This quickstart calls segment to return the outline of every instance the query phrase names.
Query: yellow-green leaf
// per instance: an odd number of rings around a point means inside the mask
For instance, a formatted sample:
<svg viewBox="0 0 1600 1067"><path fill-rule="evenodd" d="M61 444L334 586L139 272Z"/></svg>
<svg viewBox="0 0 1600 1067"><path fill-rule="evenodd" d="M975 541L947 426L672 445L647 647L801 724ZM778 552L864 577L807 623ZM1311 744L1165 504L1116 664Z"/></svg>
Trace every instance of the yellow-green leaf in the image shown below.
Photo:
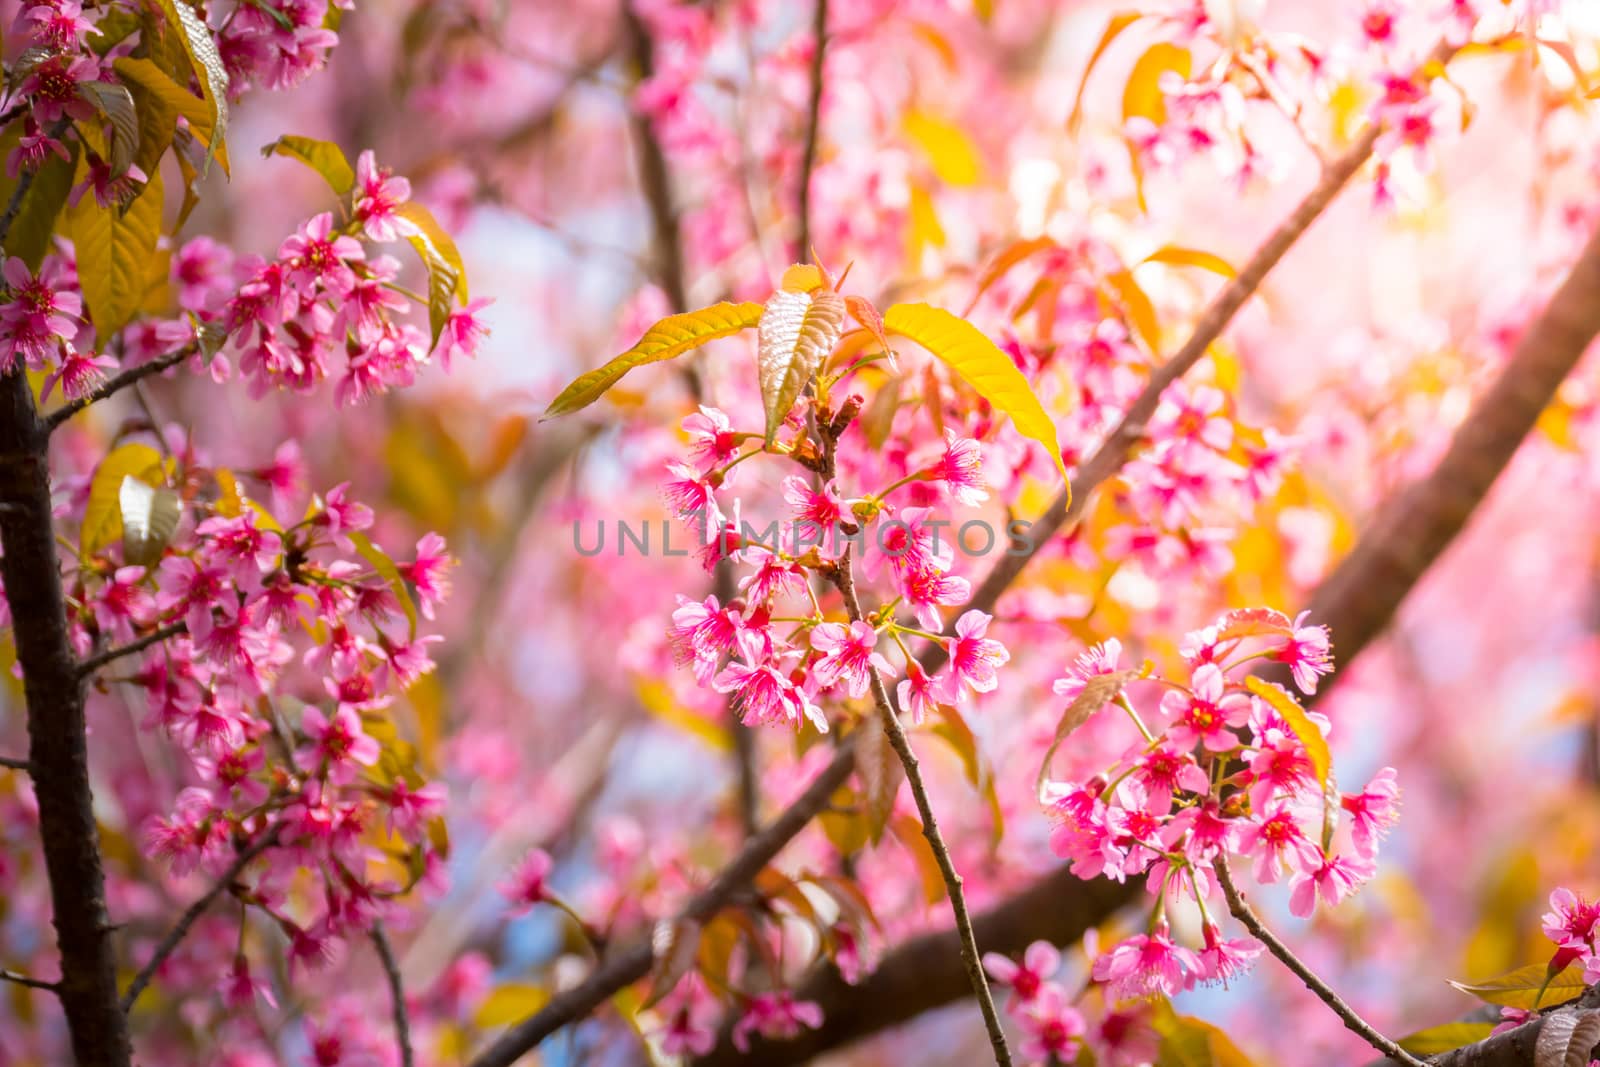
<svg viewBox="0 0 1600 1067"><path fill-rule="evenodd" d="M79 84L79 94L93 105L109 121L112 131L110 150L110 163L113 175L119 176L126 173L133 162L140 143L139 119L133 98L126 87L116 83L97 81L86 81Z"/></svg>
<svg viewBox="0 0 1600 1067"><path fill-rule="evenodd" d="M1172 245L1166 245L1148 255L1143 262L1156 262L1174 266L1186 266L1200 268L1230 279L1236 276L1236 271L1227 261L1214 254L1200 250Z"/></svg>
<svg viewBox="0 0 1600 1067"><path fill-rule="evenodd" d="M153 487L163 485L163 463L161 454L151 446L136 442L121 445L108 454L100 463L91 478L89 495L79 536L80 558L87 560L121 538L123 534L121 491L124 478L131 477Z"/></svg>
<svg viewBox="0 0 1600 1067"><path fill-rule="evenodd" d="M334 143L295 135L285 135L263 148L263 156L279 155L299 160L322 177L336 194L343 195L349 193L354 186L355 174L342 149Z"/></svg>
<svg viewBox="0 0 1600 1067"><path fill-rule="evenodd" d="M429 275L429 309L432 343L436 345L457 299L464 302L468 299L466 271L459 252L452 239L427 208L412 201L399 205L396 214L415 225L419 232L407 237L424 263Z"/></svg>
<svg viewBox="0 0 1600 1067"><path fill-rule="evenodd" d="M1162 1038L1156 1062L1157 1067L1250 1067L1251 1061L1221 1029L1196 1017L1170 1014L1170 1008L1166 1015L1157 1017L1155 1025Z"/></svg>
<svg viewBox="0 0 1600 1067"><path fill-rule="evenodd" d="M845 303L838 294L822 289L807 292L781 289L769 298L759 319L758 376L766 417L765 440L770 446L789 411L806 385L842 335L847 312Z"/></svg>
<svg viewBox="0 0 1600 1067"><path fill-rule="evenodd" d="M715 751L722 752L732 751L733 743L726 728L684 707L674 699L668 687L659 681L640 679L636 688L639 701L646 711L663 722L695 737Z"/></svg>
<svg viewBox="0 0 1600 1067"><path fill-rule="evenodd" d="M417 609L404 579L391 557L360 531L351 531L347 535L359 554L371 564L376 572L389 584L400 604L408 622L410 638L415 639L417 624Z"/></svg>
<svg viewBox="0 0 1600 1067"><path fill-rule="evenodd" d="M1303 745L1313 766L1319 785L1326 788L1331 764L1331 756L1326 740L1318 727L1294 698L1278 684L1266 682L1255 676L1249 676L1246 680L1247 689L1264 700L1283 719Z"/></svg>
<svg viewBox="0 0 1600 1067"><path fill-rule="evenodd" d="M981 158L973 142L960 127L945 119L921 110L911 110L906 112L902 120L902 127L906 135L917 145L940 180L952 186L970 186L978 181L982 172Z"/></svg>
<svg viewBox="0 0 1600 1067"><path fill-rule="evenodd" d="M210 105L173 80L159 65L146 58L120 57L113 64L117 74L127 86L137 105L140 119L140 140L135 162L148 174L152 172L174 137L177 116L182 115L187 120L191 133L208 145L213 140L215 116Z"/></svg>
<svg viewBox="0 0 1600 1067"><path fill-rule="evenodd" d="M757 325L762 317L763 305L753 302L735 303L723 302L697 311L669 316L653 325L636 344L601 367L577 378L554 399L543 414L545 419L582 409L595 401L632 369L642 365L672 359L716 339L734 334Z"/></svg>
<svg viewBox="0 0 1600 1067"><path fill-rule="evenodd" d="M1166 117L1165 99L1159 84L1162 76L1171 70L1186 79L1190 76L1192 59L1189 49L1166 42L1157 42L1143 53L1133 67L1123 93L1123 121L1137 117L1147 119L1157 126L1164 124Z"/></svg>
<svg viewBox="0 0 1600 1067"><path fill-rule="evenodd" d="M147 266L156 254L162 226L163 194L160 170L156 170L125 211L115 203L102 207L94 196L86 193L76 205L68 207L63 218L63 234L73 241L77 256L78 273L85 302L100 344L106 344L136 313L147 290ZM79 166L85 177L87 164Z"/></svg>
<svg viewBox="0 0 1600 1067"><path fill-rule="evenodd" d="M480 1006L474 1016L474 1024L481 1029L491 1029L516 1023L538 1012L549 1001L549 993L541 987L523 983L508 983L493 990Z"/></svg>
<svg viewBox="0 0 1600 1067"><path fill-rule="evenodd" d="M1582 967L1570 966L1547 982L1546 964L1530 964L1497 977L1474 983L1450 981L1451 986L1488 1003L1528 1010L1556 1006L1578 998L1585 990Z"/></svg>
<svg viewBox="0 0 1600 1067"><path fill-rule="evenodd" d="M207 149L201 169L202 175L214 155L220 159L226 173L227 167L224 146L224 139L228 121L228 76L214 39L205 23L185 0L158 0L170 26L177 32L194 73L201 87L211 118Z"/></svg>
<svg viewBox="0 0 1600 1067"><path fill-rule="evenodd" d="M58 218L70 195L80 148L76 139L65 139L70 158L64 160L52 153L48 154L19 203L18 210L6 237L5 255L19 257L33 270L37 270L52 245L52 237ZM24 123L12 122L0 140L0 154L9 159L23 132ZM0 203L9 204L16 192L17 181L0 168Z"/></svg>
<svg viewBox="0 0 1600 1067"><path fill-rule="evenodd" d="M937 858L923 831L923 825L914 815L902 814L893 817L889 823L890 829L896 838L911 856L919 876L925 901L930 905L936 904L946 895L947 889Z"/></svg>
<svg viewBox="0 0 1600 1067"><path fill-rule="evenodd" d="M1120 34L1144 15L1139 12L1128 11L1113 14L1087 62L1079 87L1075 95L1068 121L1068 130L1075 130L1081 122L1082 104L1090 76L1105 52Z"/></svg>
<svg viewBox="0 0 1600 1067"><path fill-rule="evenodd" d="M1487 1022L1464 1022L1456 1021L1425 1029L1398 1039L1397 1044L1406 1051L1418 1057L1427 1057L1454 1050L1483 1040L1490 1036L1494 1025Z"/></svg>
<svg viewBox="0 0 1600 1067"><path fill-rule="evenodd" d="M1129 270L1120 270L1106 275L1106 282L1111 288L1132 330L1144 343L1149 351L1159 354L1161 343L1159 319L1151 300Z"/></svg>
<svg viewBox="0 0 1600 1067"><path fill-rule="evenodd" d="M1043 445L1065 482L1068 478L1054 426L1028 382L1010 358L973 325L950 312L924 304L898 304L889 308L884 317L885 330L905 337L923 347L955 371L997 410L1010 416L1019 433Z"/></svg>

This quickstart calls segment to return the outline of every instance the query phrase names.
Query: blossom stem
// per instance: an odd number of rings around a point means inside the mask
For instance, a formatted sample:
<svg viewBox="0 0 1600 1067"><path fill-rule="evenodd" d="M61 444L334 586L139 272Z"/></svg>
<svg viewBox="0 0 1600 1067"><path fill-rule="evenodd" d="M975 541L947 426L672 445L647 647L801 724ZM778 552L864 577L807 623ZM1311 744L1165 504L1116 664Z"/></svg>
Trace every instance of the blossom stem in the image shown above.
<svg viewBox="0 0 1600 1067"><path fill-rule="evenodd" d="M1214 862L1214 867L1232 915L1337 1015L1348 1028L1389 1059L1410 1067L1428 1067L1425 1063L1373 1028L1330 987L1294 955L1292 951L1266 927L1245 902L1232 881L1224 854L1219 851Z"/></svg>
<svg viewBox="0 0 1600 1067"><path fill-rule="evenodd" d="M1127 713L1146 742L1153 744L1156 740L1155 736L1148 728L1135 708L1134 708L1124 693L1118 693L1114 702Z"/></svg>

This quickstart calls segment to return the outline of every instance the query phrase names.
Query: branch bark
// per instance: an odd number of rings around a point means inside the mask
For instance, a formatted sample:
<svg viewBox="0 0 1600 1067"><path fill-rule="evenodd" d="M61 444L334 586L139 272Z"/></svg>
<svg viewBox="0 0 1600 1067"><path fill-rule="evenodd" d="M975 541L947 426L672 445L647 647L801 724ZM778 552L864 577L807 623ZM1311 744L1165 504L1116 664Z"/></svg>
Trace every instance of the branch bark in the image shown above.
<svg viewBox="0 0 1600 1067"><path fill-rule="evenodd" d="M963 879L955 867L936 820L928 791L920 773L919 761L900 722L884 682L876 668L871 668L871 690L879 722L903 768L922 822L923 835L935 857L951 904L958 944L958 956L964 966L969 990L977 998L996 1063L1001 1067L1009 1067L1011 1060L1004 1033L983 969L963 889ZM862 614L854 583L851 560L848 548L832 574L833 583L842 597L851 622L862 620Z"/></svg>
<svg viewBox="0 0 1600 1067"><path fill-rule="evenodd" d="M634 133L640 182L648 205L652 226L656 277L674 311L688 310L688 301L681 236L678 223L673 186L664 151L652 128L649 117L630 106L630 120ZM640 82L654 74L654 51L649 31L636 9L633 0L626 0L622 6L623 27L628 56Z"/></svg>
<svg viewBox="0 0 1600 1067"><path fill-rule="evenodd" d="M819 147L829 4L829 0L815 0L812 25L814 49L811 57L807 122L799 179L798 206L799 228L796 262L806 262L810 254L812 239L811 182Z"/></svg>
<svg viewBox="0 0 1600 1067"><path fill-rule="evenodd" d="M129 1011L166 961L181 943L198 920L223 893L231 888L246 866L265 851L277 844L282 832L282 823L273 826L251 845L239 853L227 869L202 896L195 900L163 938L143 968L138 972L121 998L120 1011Z"/></svg>
<svg viewBox="0 0 1600 1067"><path fill-rule="evenodd" d="M0 540L4 547L0 573L14 620L14 635L23 676L30 748L29 758L61 963L58 993L66 1015L74 1055L80 1067L127 1067L131 1056L129 1033L117 996L115 958L106 906L99 838L89 777L84 688L70 643L52 516L48 455L49 429L39 416L27 378L19 369L0 378Z"/></svg>
<svg viewBox="0 0 1600 1067"><path fill-rule="evenodd" d="M379 920L373 924L370 936L381 963L390 992L393 1019L402 1067L414 1067L415 1059L411 1040L409 1018L402 976L383 923Z"/></svg>
<svg viewBox="0 0 1600 1067"><path fill-rule="evenodd" d="M1215 871L1232 915L1339 1017L1346 1027L1359 1036L1379 1052L1405 1067L1427 1067L1420 1060L1408 1053L1369 1024L1325 982L1296 957L1290 949L1267 928L1249 907L1233 883L1225 856L1219 853L1215 861Z"/></svg>

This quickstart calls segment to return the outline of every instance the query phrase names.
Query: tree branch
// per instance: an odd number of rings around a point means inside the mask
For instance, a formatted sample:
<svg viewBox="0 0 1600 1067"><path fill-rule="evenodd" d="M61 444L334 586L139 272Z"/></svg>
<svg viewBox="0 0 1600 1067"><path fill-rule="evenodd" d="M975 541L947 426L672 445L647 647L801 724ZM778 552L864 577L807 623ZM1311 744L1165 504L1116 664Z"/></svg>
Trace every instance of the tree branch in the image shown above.
<svg viewBox="0 0 1600 1067"><path fill-rule="evenodd" d="M810 66L810 93L808 102L807 123L799 179L798 204L799 230L795 262L807 262L812 244L812 220L811 183L818 153L823 91L829 0L815 0L812 28L814 43Z"/></svg>
<svg viewBox="0 0 1600 1067"><path fill-rule="evenodd" d="M47 433L52 432L62 424L89 406L106 398L147 378L160 373L191 357L199 349L194 342L179 349L116 375L91 392L64 405L51 412L43 421Z"/></svg>
<svg viewBox="0 0 1600 1067"><path fill-rule="evenodd" d="M470 1067L508 1067L562 1026L587 1016L620 990L647 975L655 957L648 937L608 957L583 983L555 995L541 1011L505 1032L492 1046L470 1062ZM763 830L746 841L741 850L704 891L694 896L678 916L679 921L705 922L716 914L808 824L814 814L826 806L830 797L848 778L854 764L847 748L842 750L796 801Z"/></svg>
<svg viewBox="0 0 1600 1067"><path fill-rule="evenodd" d="M53 520L48 458L49 429L39 416L27 377L19 370L0 377L0 539L4 548L0 573L13 615L14 636L23 677L31 770L61 966L60 994L76 1062L97 1067L127 1067L132 1056L126 1019L118 1004L115 957L106 907L103 870L89 774L84 692L69 636ZM10 224L0 217L0 234Z"/></svg>
<svg viewBox="0 0 1600 1067"><path fill-rule="evenodd" d="M0 767L12 770L26 773L31 771L31 766L26 759L11 757L0 757Z"/></svg>
<svg viewBox="0 0 1600 1067"><path fill-rule="evenodd" d="M402 1067L414 1067L415 1061L411 1040L408 1012L405 997L403 980L391 944L381 921L376 921L369 933L385 973L390 992L397 1045L400 1053Z"/></svg>
<svg viewBox="0 0 1600 1067"><path fill-rule="evenodd" d="M919 762L900 723L883 680L876 668L870 668L872 693L880 724L903 768L922 822L923 833L935 857L949 897L959 943L959 955L964 965L970 990L977 997L996 1063L1002 1067L1009 1067L1011 1060L1004 1033L982 966L975 936L965 900L962 877L956 869L938 826L927 789L920 773ZM851 622L862 620L862 614L854 583L849 547L831 573L831 579L843 598Z"/></svg>
<svg viewBox="0 0 1600 1067"><path fill-rule="evenodd" d="M28 988L59 994L60 990L60 983L38 980L16 972L0 968L0 980Z"/></svg>
<svg viewBox="0 0 1600 1067"><path fill-rule="evenodd" d="M629 113L636 144L636 155L641 185L648 205L652 224L656 277L675 313L689 308L681 235L678 224L673 186L665 154L648 117L630 104ZM653 45L648 29L635 8L634 0L624 0L622 11L624 35L628 56L641 83L654 75Z"/></svg>
<svg viewBox="0 0 1600 1067"><path fill-rule="evenodd" d="M1423 1062L1404 1050L1369 1024L1330 987L1293 954L1291 950L1266 927L1245 902L1232 881L1225 855L1220 851L1214 859L1214 868L1232 915L1341 1019L1345 1026L1370 1044L1374 1049L1406 1067L1427 1067Z"/></svg>
<svg viewBox="0 0 1600 1067"><path fill-rule="evenodd" d="M125 1013L131 1009L161 967L181 943L195 924L222 893L230 889L249 863L278 843L283 830L280 823L275 824L253 843L241 852L212 886L185 911L176 923L161 940L151 958L133 979L120 1001L120 1010Z"/></svg>
<svg viewBox="0 0 1600 1067"><path fill-rule="evenodd" d="M78 670L81 677L88 678L101 668L116 660L142 651L173 637L187 632L187 624L181 621L160 628L123 645L110 648L86 658L79 663Z"/></svg>

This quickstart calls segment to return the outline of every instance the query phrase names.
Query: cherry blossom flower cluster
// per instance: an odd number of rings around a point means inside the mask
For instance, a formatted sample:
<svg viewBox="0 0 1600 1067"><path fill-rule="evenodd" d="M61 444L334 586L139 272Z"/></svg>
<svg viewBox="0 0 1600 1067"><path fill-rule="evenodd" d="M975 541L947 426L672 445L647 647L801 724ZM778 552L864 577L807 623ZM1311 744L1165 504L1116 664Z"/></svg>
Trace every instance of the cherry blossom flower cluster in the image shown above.
<svg viewBox="0 0 1600 1067"><path fill-rule="evenodd" d="M915 724L934 706L995 689L997 668L1010 657L1003 645L987 636L990 615L969 610L956 621L953 636L941 638L944 612L969 600L970 583L952 573L955 539L929 507L899 506L891 497L913 482L944 493L957 504L972 505L986 499L979 442L949 432L941 448L875 493L848 494L832 478L816 484L796 474L782 480L786 519L761 529L741 519L741 501L728 498L742 462L761 452L760 434L738 430L723 411L707 407L684 421L693 463L672 462L664 492L670 505L691 530L710 534L702 554L708 566L725 557L748 570L737 583L741 596L724 605L714 595L697 600L680 595L670 634L672 648L701 684L736 697L746 724L830 726L817 701L823 696L865 698L876 676L898 681L898 696ZM841 621L828 617L807 581L808 572L827 573L855 548L867 578L884 580L896 595L867 618ZM933 676L922 670L905 645L906 635L945 642L950 658ZM898 621L893 610L902 604L916 616L916 626ZM806 455L799 437L788 447L793 454ZM898 667L884 652L898 649Z"/></svg>
<svg viewBox="0 0 1600 1067"><path fill-rule="evenodd" d="M228 10L217 33L217 46L230 80L230 92L237 96L255 86L278 91L293 88L323 66L339 39L337 28L344 14L354 8L354 0L265 0L238 3Z"/></svg>
<svg viewBox="0 0 1600 1067"><path fill-rule="evenodd" d="M256 395L277 387L307 392L337 374L336 399L342 407L412 383L418 370L436 356L447 369L452 357L474 355L486 331L480 317L485 300L452 309L434 346L425 327L405 315L427 301L411 298L399 283L400 262L386 254L369 257L360 237L388 243L419 232L400 208L410 197L410 183L377 165L370 150L359 157L349 219L337 226L331 213L317 214L281 244L275 259L248 258L232 266L241 283L227 301L219 322L239 355L239 369ZM225 251L210 242L179 258L179 269L195 277L190 296L199 296L205 280L225 274Z"/></svg>
<svg viewBox="0 0 1600 1067"><path fill-rule="evenodd" d="M1378 204L1390 204L1432 167L1432 150L1442 131L1441 118L1450 107L1469 108L1459 97L1452 103L1434 89L1437 70L1429 66L1429 50L1440 44L1457 48L1469 41L1481 14L1471 1L1420 11L1385 0L1352 8L1354 45L1338 48L1320 46L1296 34L1247 31L1199 2L1165 19L1188 66L1193 52L1194 76L1169 68L1154 76L1163 106L1153 114L1131 114L1123 130L1149 170L1172 169L1195 157L1206 157L1220 173L1232 176L1242 185L1271 174L1283 159L1259 147L1268 112L1313 145L1323 132L1305 127L1311 104L1343 93L1355 99L1371 99L1367 117L1380 126L1373 190Z"/></svg>
<svg viewBox="0 0 1600 1067"><path fill-rule="evenodd" d="M1084 782L1043 781L1041 795L1054 825L1050 844L1081 878L1148 876L1148 889L1158 897L1148 932L1130 938L1095 960L1093 975L1121 996L1172 995L1204 982L1225 983L1250 964L1261 949L1252 939L1226 940L1208 905L1217 899L1215 863L1230 856L1265 886L1288 879L1292 913L1309 917L1318 900L1331 907L1349 896L1374 874L1380 839L1399 815L1395 771L1385 767L1358 793L1341 793L1327 784L1327 719L1301 707L1286 689L1243 676L1264 661L1285 667L1302 693L1313 694L1319 677L1333 669L1327 631L1268 609L1229 612L1210 627L1186 635L1182 645L1187 678L1147 678L1148 669L1122 667L1120 644L1112 639L1087 651L1054 686L1056 693L1073 702L1069 717L1113 704L1129 719L1137 737L1107 771ZM1163 915L1167 903L1187 900L1197 904L1203 920L1204 946L1197 951L1175 942ZM1135 699L1137 689L1159 689L1159 699Z"/></svg>
<svg viewBox="0 0 1600 1067"><path fill-rule="evenodd" d="M1008 992L1007 1010L1021 1030L1022 1039L1017 1050L1026 1062L1044 1064L1073 1062L1085 1045L1092 1050L1097 1062L1132 1064L1154 1060L1160 1044L1156 1030L1150 1024L1148 1004L1133 1003L1113 1006L1091 1024L1059 974L1062 968L1061 952L1047 941L1033 942L1016 962L998 953L985 953L983 964L990 977Z"/></svg>
<svg viewBox="0 0 1600 1067"><path fill-rule="evenodd" d="M434 668L429 649L440 638L415 632L449 591L451 562L438 535L425 536L408 559L392 560L366 537L374 515L341 485L314 499L297 522L283 522L239 491L235 476L185 457L170 472L189 503L160 559L133 563L115 543L88 555L70 582L72 643L85 658L144 639L149 649L117 659L102 669L97 684L142 690L148 711L142 727L171 740L187 767L184 786L167 812L150 816L143 829L146 847L177 878L197 871L215 880L246 848L262 850L250 876L235 877L234 895L280 936L248 936L249 919L240 919L233 941L239 946L218 991L223 1009L244 1008L258 995L273 1001L254 945L282 943L291 974L326 965L349 939L365 935L379 918L397 916L413 887L435 892L443 886L442 786L424 779L388 710L397 695ZM299 462L292 449L246 477L280 495L297 481ZM169 981L187 971L181 964L162 972Z"/></svg>
<svg viewBox="0 0 1600 1067"><path fill-rule="evenodd" d="M1549 899L1549 910L1542 918L1543 931L1558 947L1549 964L1549 971L1553 976L1574 965L1581 967L1585 984L1600 983L1600 946L1596 943L1600 935L1600 903L1591 902L1567 888L1561 887L1553 891Z"/></svg>

